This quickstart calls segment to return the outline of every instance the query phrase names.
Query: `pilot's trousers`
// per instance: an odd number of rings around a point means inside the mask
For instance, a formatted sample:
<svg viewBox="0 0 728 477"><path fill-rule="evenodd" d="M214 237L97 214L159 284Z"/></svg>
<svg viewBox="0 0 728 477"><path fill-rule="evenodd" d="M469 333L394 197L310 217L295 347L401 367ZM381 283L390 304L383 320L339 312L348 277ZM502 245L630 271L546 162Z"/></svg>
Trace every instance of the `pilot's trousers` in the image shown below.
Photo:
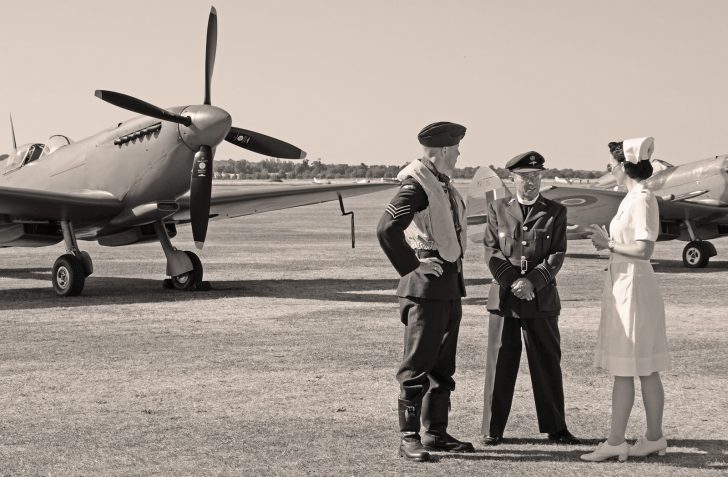
<svg viewBox="0 0 728 477"><path fill-rule="evenodd" d="M462 311L460 298L448 300L432 300L410 297L399 297L401 320L406 323L404 335L404 349L402 362L397 372L397 379L400 384L400 399L412 402L419 402L427 391L434 393L450 393L455 387L454 375L456 366L456 350Z"/></svg>
<svg viewBox="0 0 728 477"><path fill-rule="evenodd" d="M562 376L560 364L561 355L558 316L549 318L521 319L491 314L489 320L486 372L484 390L484 405L481 431L483 435L502 436L509 415L522 352L521 332L525 343L540 433L554 433L566 429Z"/></svg>

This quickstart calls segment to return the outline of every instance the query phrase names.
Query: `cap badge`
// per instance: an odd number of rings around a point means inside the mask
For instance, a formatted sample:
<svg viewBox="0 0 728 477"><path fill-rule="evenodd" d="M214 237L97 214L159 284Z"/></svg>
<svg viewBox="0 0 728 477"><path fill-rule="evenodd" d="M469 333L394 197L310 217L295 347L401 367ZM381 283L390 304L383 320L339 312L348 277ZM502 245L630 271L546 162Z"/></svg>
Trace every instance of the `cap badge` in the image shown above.
<svg viewBox="0 0 728 477"><path fill-rule="evenodd" d="M538 163L537 162L534 155L530 156L530 163L533 167L534 166Z"/></svg>

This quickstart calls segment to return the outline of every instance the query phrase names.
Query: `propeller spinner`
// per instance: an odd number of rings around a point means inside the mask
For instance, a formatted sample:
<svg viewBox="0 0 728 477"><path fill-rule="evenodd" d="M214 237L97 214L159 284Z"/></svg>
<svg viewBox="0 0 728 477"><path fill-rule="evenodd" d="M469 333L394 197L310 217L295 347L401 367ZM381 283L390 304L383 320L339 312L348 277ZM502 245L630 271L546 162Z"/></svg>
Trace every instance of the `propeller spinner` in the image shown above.
<svg viewBox="0 0 728 477"><path fill-rule="evenodd" d="M180 134L185 143L193 149L197 149L192 166L190 186L190 213L193 238L198 249L203 248L207 230L210 206L212 183L213 148L224 139L232 144L250 151L274 157L290 159L305 159L306 153L299 148L283 141L266 135L243 129L231 127L231 118L226 112L211 105L211 83L216 54L217 36L217 15L216 10L213 6L209 14L206 42L205 73L205 88L204 105L187 107L180 115L133 97L113 91L97 90L95 95L101 99L124 109L165 121L173 122L180 125Z"/></svg>

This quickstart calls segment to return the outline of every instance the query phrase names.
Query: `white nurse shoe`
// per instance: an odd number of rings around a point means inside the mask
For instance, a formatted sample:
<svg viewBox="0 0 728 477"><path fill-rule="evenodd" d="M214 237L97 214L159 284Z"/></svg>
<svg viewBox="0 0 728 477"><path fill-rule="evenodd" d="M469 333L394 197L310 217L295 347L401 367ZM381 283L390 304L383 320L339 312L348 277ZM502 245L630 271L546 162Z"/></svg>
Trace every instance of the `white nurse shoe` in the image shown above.
<svg viewBox="0 0 728 477"><path fill-rule="evenodd" d="M644 437L638 439L634 445L629 447L629 455L643 457L654 453L658 453L658 455L663 456L666 454L667 442L664 436L655 441L651 441Z"/></svg>
<svg viewBox="0 0 728 477"><path fill-rule="evenodd" d="M626 461L628 457L630 449L626 441L616 446L609 445L607 441L599 444L593 452L587 454L581 455L581 460L592 462L600 462L613 457L617 457L620 462Z"/></svg>

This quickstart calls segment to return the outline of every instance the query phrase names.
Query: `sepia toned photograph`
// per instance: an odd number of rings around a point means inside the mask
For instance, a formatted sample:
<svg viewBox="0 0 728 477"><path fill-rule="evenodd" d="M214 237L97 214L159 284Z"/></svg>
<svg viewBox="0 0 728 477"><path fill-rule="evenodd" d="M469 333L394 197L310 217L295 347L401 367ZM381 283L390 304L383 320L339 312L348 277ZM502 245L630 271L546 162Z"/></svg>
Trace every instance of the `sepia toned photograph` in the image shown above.
<svg viewBox="0 0 728 477"><path fill-rule="evenodd" d="M725 475L728 468L728 137L722 117L728 102L725 26L728 4L722 1L648 0L643 1L351 0L167 0L114 2L29 0L0 3L4 37L0 98L0 476L487 476Z"/></svg>

